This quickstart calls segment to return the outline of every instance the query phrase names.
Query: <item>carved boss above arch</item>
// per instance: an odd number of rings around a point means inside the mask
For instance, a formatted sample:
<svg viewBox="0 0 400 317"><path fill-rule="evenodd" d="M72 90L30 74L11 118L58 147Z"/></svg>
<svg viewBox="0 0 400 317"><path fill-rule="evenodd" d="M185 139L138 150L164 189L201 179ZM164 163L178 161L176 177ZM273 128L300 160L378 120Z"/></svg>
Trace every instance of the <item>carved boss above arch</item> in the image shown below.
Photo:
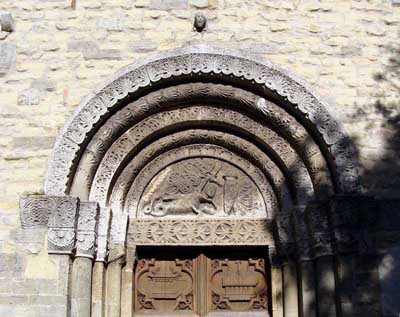
<svg viewBox="0 0 400 317"><path fill-rule="evenodd" d="M358 179L353 148L351 143L338 122L329 114L325 103L304 84L285 71L279 69L266 61L253 58L241 53L212 48L204 46L186 48L148 58L140 62L130 65L118 73L116 78L87 98L85 100L65 127L56 143L50 163L45 190L47 194L67 195L76 165L79 160L78 156L89 140L88 139L107 118L123 106L123 100L134 98L155 89L161 85L177 84L189 81L198 81L210 79L256 92L266 99L270 99L290 113L307 128L319 145L330 166L335 182L336 190L345 193L353 192L358 190ZM262 101L258 106L263 110Z"/></svg>

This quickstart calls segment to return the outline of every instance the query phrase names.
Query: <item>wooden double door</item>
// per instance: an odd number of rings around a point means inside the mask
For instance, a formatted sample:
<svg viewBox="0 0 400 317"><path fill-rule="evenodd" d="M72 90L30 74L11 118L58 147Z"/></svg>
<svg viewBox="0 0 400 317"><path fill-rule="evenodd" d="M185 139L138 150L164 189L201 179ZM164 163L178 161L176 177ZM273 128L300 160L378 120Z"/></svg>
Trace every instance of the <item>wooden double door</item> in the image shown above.
<svg viewBox="0 0 400 317"><path fill-rule="evenodd" d="M144 256L138 260L135 270L135 288L134 292L135 310L135 316L242 316L268 316L268 272L264 258L260 257L253 257L243 258L243 252L239 257L233 252L229 254L206 254L202 253L192 256L181 254L175 259L171 253L166 257L156 257Z"/></svg>

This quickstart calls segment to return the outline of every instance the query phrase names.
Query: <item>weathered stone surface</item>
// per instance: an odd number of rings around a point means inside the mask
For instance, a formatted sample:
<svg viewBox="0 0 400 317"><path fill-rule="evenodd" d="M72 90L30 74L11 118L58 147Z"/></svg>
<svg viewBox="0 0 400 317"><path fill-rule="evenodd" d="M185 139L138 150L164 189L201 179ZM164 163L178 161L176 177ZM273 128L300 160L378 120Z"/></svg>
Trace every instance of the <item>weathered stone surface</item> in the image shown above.
<svg viewBox="0 0 400 317"><path fill-rule="evenodd" d="M25 268L25 258L23 254L16 254L2 253L0 256L0 277L6 278L6 277L10 278L11 277L18 277L22 276L23 273Z"/></svg>
<svg viewBox="0 0 400 317"><path fill-rule="evenodd" d="M18 98L17 104L20 105L26 105L30 106L31 105L36 105L40 104L40 98L41 100L40 92L38 89L32 88L30 89L26 89L19 93Z"/></svg>
<svg viewBox="0 0 400 317"><path fill-rule="evenodd" d="M140 53L144 53L154 51L158 48L158 43L155 42L151 40L144 40L140 41L136 41L131 43L130 46L134 52Z"/></svg>
<svg viewBox="0 0 400 317"><path fill-rule="evenodd" d="M13 66L15 62L16 58L16 48L14 44L0 42L0 77L1 77L7 74Z"/></svg>
<svg viewBox="0 0 400 317"><path fill-rule="evenodd" d="M15 27L15 23L13 18L10 12L0 11L0 30L7 32L11 32L14 31Z"/></svg>
<svg viewBox="0 0 400 317"><path fill-rule="evenodd" d="M182 9L186 9L188 5L188 0L151 0L150 3L150 9L165 10Z"/></svg>
<svg viewBox="0 0 400 317"><path fill-rule="evenodd" d="M117 60L121 59L121 51L117 49L98 49L100 50L95 50L93 51L89 50L84 52L84 59L87 60Z"/></svg>
<svg viewBox="0 0 400 317"><path fill-rule="evenodd" d="M81 40L79 41L71 41L67 43L67 49L70 51L78 51L82 52L91 51L97 51L99 48L98 44L94 41L85 41Z"/></svg>
<svg viewBox="0 0 400 317"><path fill-rule="evenodd" d="M31 88L41 90L41 91L52 92L56 90L57 86L57 82L48 80L46 79L38 79L31 82Z"/></svg>

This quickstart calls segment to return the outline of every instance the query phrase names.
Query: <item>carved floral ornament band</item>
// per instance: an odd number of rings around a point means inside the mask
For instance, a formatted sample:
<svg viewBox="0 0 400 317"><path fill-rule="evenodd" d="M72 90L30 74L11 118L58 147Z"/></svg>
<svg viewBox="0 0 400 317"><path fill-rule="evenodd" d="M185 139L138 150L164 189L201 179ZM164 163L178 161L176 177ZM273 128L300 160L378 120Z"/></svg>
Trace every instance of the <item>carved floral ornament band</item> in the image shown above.
<svg viewBox="0 0 400 317"><path fill-rule="evenodd" d="M274 241L272 235L272 222L267 220L239 220L217 219L192 220L186 219L164 220L155 220L133 219L130 223L127 241L128 245L266 245L274 245Z"/></svg>

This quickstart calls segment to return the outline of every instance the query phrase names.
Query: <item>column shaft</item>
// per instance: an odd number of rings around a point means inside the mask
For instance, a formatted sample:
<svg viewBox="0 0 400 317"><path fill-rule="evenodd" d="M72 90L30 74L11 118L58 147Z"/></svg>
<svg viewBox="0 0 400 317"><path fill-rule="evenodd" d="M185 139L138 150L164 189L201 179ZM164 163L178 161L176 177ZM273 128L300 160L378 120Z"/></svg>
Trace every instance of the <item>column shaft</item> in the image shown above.
<svg viewBox="0 0 400 317"><path fill-rule="evenodd" d="M134 277L134 267L136 259L136 247L128 247L127 249L126 264L122 271L121 304L121 317L129 317L133 316L133 303L134 281L133 283Z"/></svg>
<svg viewBox="0 0 400 317"><path fill-rule="evenodd" d="M106 272L106 281L105 304L105 317L121 317L121 273L122 269L123 259L120 258L108 264Z"/></svg>
<svg viewBox="0 0 400 317"><path fill-rule="evenodd" d="M326 317L336 317L336 296L335 283L334 262L332 256L323 256L316 260L317 287L318 297L318 315Z"/></svg>
<svg viewBox="0 0 400 317"><path fill-rule="evenodd" d="M317 315L316 289L315 280L315 274L314 265L313 261L304 261L300 263L301 273L301 282L302 302L303 316L312 317L316 317Z"/></svg>
<svg viewBox="0 0 400 317"><path fill-rule="evenodd" d="M92 295L92 317L104 317L104 298L105 288L104 290L105 284L105 271L104 262L95 262L93 270L93 274Z"/></svg>
<svg viewBox="0 0 400 317"><path fill-rule="evenodd" d="M284 313L284 317L299 317L298 298L298 292L297 275L296 262L288 260L290 262L283 264L283 291Z"/></svg>
<svg viewBox="0 0 400 317"><path fill-rule="evenodd" d="M283 292L282 273L282 269L279 267L272 267L271 270L272 302L272 313L274 317L283 317Z"/></svg>
<svg viewBox="0 0 400 317"><path fill-rule="evenodd" d="M78 257L74 260L72 268L71 285L71 317L90 317L91 311L91 295L92 273L92 261L90 258L82 257Z"/></svg>

